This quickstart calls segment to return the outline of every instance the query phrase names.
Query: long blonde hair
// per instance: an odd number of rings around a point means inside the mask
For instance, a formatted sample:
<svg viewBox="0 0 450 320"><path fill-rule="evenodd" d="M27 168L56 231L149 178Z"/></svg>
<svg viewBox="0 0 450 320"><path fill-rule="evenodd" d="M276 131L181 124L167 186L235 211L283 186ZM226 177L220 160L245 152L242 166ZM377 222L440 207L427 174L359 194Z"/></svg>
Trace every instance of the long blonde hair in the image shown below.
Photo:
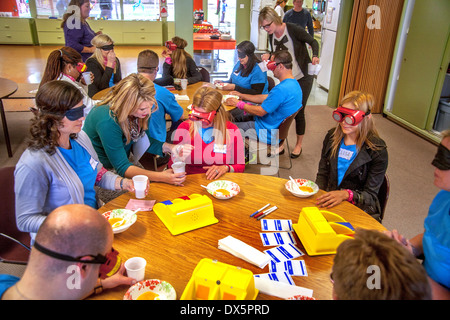
<svg viewBox="0 0 450 320"><path fill-rule="evenodd" d="M96 36L91 40L91 44L96 48L94 52L91 57L97 60L101 66L105 69L104 60L102 53L101 47L114 44L114 41L106 34L100 34ZM114 69L114 73L116 73L117 69L117 63Z"/></svg>
<svg viewBox="0 0 450 320"><path fill-rule="evenodd" d="M375 127L372 116L365 116L363 120L357 125L358 129L356 143L357 149L360 150L364 143L370 148L374 150L379 149L369 138L373 136L380 137ZM375 103L374 97L370 94L359 91L352 91L343 97L339 105L343 105L347 103L352 104L356 110L360 110L366 112L366 113L371 111ZM331 155L334 156L337 154L341 141L344 137L344 134L339 123L338 123L332 137L332 151Z"/></svg>
<svg viewBox="0 0 450 320"><path fill-rule="evenodd" d="M227 112L222 104L222 94L214 89L209 87L201 87L194 93L192 107L197 107L205 109L206 112L217 111L213 121L213 128L216 134L215 139L216 143L220 144L224 144L229 137L226 128L226 124L229 120L229 116ZM192 139L194 135L198 130L194 122L190 121L189 131Z"/></svg>
<svg viewBox="0 0 450 320"><path fill-rule="evenodd" d="M183 49L187 46L187 41L179 37L176 36L172 38L172 42L177 46L177 49L173 51L171 56L172 60L173 74L175 78L187 78L187 67L186 62L187 58L192 58L192 56Z"/></svg>
<svg viewBox="0 0 450 320"><path fill-rule="evenodd" d="M115 116L127 140L127 145L131 140L131 136L129 128L129 116L136 111L143 102L150 101L154 103L153 112L157 109L157 102L155 98L155 88L153 82L147 78L137 73L134 73L129 75L116 84L106 96L100 105L109 105L111 115ZM142 130L148 130L148 125L149 116L138 120L139 125Z"/></svg>

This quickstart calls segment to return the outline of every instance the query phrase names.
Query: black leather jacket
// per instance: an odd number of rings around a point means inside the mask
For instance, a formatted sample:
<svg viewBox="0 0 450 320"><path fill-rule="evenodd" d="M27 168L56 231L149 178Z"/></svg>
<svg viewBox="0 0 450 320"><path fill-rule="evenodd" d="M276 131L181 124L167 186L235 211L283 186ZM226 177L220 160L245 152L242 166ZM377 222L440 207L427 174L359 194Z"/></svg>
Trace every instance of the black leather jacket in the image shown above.
<svg viewBox="0 0 450 320"><path fill-rule="evenodd" d="M340 185L337 185L337 156L331 157L332 134L336 128L329 130L324 140L321 158L317 175L316 182L320 189L327 191L345 189L349 189L353 191L355 205L362 209L376 219L379 220L381 212L380 204L378 198L378 193L386 172L388 163L388 154L386 144L381 138L374 136L369 137L369 140L377 146L378 150L371 149L365 144L364 144L345 174Z"/></svg>

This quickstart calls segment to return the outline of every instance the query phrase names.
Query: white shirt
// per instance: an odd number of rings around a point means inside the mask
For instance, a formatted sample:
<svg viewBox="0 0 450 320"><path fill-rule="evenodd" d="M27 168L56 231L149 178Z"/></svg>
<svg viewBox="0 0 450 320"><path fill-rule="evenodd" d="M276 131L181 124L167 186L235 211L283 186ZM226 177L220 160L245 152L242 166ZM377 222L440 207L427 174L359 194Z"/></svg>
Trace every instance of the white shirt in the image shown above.
<svg viewBox="0 0 450 320"><path fill-rule="evenodd" d="M284 32L279 38L277 38L274 32L272 40L274 40L273 41L272 45L274 50L276 49L275 40L279 41L286 35L288 39L288 42L284 43L292 57L292 63L293 65L292 70L293 76L296 80L300 79L304 76L295 58L295 56L294 52L295 52L292 39L291 39L287 30L286 26Z"/></svg>

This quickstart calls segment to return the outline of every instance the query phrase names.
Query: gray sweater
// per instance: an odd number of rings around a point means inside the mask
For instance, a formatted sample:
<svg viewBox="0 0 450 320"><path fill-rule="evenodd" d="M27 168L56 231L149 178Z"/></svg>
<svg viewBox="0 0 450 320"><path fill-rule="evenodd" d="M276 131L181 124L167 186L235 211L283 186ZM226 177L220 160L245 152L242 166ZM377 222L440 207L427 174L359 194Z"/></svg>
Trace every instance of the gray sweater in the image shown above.
<svg viewBox="0 0 450 320"><path fill-rule="evenodd" d="M16 166L15 173L15 198L16 222L19 229L24 232L30 232L33 244L35 235L43 221L50 212L60 206L68 204L84 204L84 189L81 181L75 172L65 159L59 150L57 149L55 154L50 155L42 149L37 151L26 149L20 159ZM101 170L102 166L87 134L82 130L78 135L77 142L91 155L92 159L98 162L97 169L97 173ZM108 170L96 184L105 189L114 190L116 180L118 176Z"/></svg>

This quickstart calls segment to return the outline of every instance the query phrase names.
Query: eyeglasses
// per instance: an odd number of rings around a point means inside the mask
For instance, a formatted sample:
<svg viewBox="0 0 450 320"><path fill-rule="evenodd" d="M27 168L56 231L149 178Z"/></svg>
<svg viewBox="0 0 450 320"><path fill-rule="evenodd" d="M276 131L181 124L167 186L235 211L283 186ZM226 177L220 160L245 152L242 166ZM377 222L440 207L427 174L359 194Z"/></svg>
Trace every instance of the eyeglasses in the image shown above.
<svg viewBox="0 0 450 320"><path fill-rule="evenodd" d="M101 279L111 276L116 273L119 269L121 265L121 259L118 255L118 251L113 248L111 250L106 256L99 254L95 255L87 255L76 257L74 257L56 252L44 247L35 241L34 248L46 255L56 259L71 262L78 262L86 264L100 264L99 275ZM90 257L93 259L89 260L81 259L86 257Z"/></svg>
<svg viewBox="0 0 450 320"><path fill-rule="evenodd" d="M274 71L279 64L282 64L282 62L280 62L270 61L269 63L268 61L267 67L269 70Z"/></svg>
<svg viewBox="0 0 450 320"><path fill-rule="evenodd" d="M202 112L198 111L193 107L190 113L189 114L189 119L192 121L200 121L206 124L207 125L211 125L213 121L216 114L216 111L206 112Z"/></svg>
<svg viewBox="0 0 450 320"><path fill-rule="evenodd" d="M273 22L274 21L270 22L270 23L266 25L262 25L260 28L265 30L271 26Z"/></svg>

